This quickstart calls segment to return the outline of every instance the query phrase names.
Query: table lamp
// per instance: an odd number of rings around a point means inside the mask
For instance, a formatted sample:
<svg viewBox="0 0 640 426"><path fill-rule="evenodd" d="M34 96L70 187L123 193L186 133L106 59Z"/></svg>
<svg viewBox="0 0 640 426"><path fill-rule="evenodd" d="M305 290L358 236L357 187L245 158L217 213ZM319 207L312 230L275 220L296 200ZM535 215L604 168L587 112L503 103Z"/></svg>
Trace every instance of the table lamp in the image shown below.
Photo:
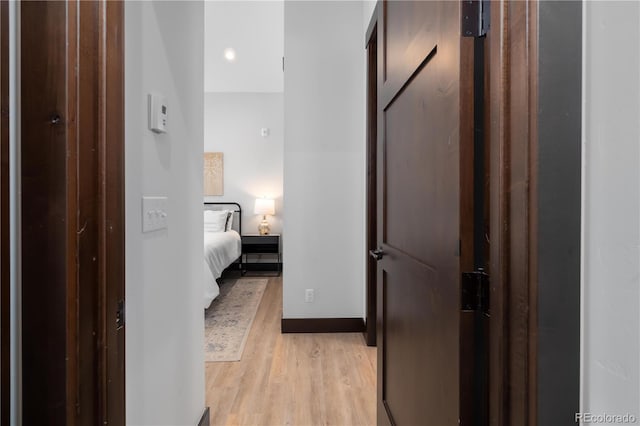
<svg viewBox="0 0 640 426"><path fill-rule="evenodd" d="M260 235L268 235L270 232L270 226L266 219L266 215L275 215L275 204L273 199L261 198L255 199L255 204L254 213L259 215L263 215L263 219L259 225L258 230Z"/></svg>

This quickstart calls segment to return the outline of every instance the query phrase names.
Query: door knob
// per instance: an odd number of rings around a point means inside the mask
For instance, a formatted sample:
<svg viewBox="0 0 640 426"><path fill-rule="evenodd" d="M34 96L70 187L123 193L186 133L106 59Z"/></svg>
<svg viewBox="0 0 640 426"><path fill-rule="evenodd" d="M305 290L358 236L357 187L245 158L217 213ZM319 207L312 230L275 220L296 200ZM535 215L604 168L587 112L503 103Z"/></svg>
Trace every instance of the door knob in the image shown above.
<svg viewBox="0 0 640 426"><path fill-rule="evenodd" d="M372 250L369 251L369 255L375 259L376 260L381 260L385 254L385 252L380 248Z"/></svg>

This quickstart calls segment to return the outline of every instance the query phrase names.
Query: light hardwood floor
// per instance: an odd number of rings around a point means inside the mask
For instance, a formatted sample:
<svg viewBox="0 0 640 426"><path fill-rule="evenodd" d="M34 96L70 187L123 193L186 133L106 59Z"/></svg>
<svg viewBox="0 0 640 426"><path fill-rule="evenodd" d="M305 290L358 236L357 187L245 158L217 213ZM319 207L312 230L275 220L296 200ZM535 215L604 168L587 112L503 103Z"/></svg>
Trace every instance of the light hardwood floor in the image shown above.
<svg viewBox="0 0 640 426"><path fill-rule="evenodd" d="M258 425L262 426L291 425L297 426L318 425L375 425L376 393L376 349L367 347L361 333L319 334L280 334L280 323L282 313L282 278L270 278L242 356L242 360L238 362L206 362L206 404L211 410L211 425Z"/></svg>

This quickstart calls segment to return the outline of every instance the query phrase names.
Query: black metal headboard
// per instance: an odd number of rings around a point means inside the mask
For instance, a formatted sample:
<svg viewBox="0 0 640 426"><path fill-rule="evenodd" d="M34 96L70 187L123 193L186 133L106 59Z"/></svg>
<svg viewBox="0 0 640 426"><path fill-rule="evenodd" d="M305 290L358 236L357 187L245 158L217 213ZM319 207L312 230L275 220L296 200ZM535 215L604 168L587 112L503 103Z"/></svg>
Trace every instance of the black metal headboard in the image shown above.
<svg viewBox="0 0 640 426"><path fill-rule="evenodd" d="M230 206L232 205L237 207L237 209L233 210L234 213L238 213L238 232L241 236L242 234L242 209L239 203L235 202L204 202L204 205L215 205Z"/></svg>

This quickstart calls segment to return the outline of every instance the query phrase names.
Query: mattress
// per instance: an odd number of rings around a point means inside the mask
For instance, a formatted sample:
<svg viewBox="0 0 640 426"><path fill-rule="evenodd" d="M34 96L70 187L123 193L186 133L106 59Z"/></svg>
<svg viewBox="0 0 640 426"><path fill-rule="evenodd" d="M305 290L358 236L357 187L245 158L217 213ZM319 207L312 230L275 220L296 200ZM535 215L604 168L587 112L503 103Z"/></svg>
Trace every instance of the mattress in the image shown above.
<svg viewBox="0 0 640 426"><path fill-rule="evenodd" d="M219 288L216 279L220 277L224 269L225 269L241 256L241 239L239 233L233 230L225 232L204 232L204 309L208 308L211 303L219 294Z"/></svg>

